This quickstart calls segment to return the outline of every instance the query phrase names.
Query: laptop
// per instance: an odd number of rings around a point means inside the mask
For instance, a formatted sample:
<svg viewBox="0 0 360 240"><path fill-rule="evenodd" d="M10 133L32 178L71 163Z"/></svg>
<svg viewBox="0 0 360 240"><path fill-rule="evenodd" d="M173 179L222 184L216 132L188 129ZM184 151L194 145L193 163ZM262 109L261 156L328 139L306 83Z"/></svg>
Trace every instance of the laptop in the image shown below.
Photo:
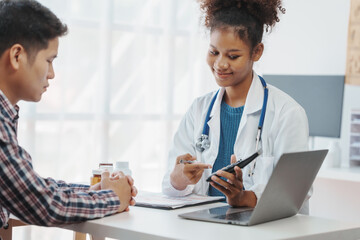
<svg viewBox="0 0 360 240"><path fill-rule="evenodd" d="M186 219L205 221L211 222L231 224L248 226L288 217L296 215L299 211L327 154L328 150L317 150L313 151L287 153L283 154L276 165L260 199L255 208L248 208L244 207L236 208L229 206L218 207L181 214L179 216Z"/></svg>

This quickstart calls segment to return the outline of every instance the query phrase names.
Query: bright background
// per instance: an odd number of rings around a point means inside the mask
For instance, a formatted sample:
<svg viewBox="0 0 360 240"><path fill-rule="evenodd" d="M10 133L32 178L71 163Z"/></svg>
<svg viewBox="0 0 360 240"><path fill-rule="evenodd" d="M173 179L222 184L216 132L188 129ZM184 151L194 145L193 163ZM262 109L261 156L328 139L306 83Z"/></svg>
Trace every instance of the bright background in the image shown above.
<svg viewBox="0 0 360 240"><path fill-rule="evenodd" d="M91 175L91 170L97 168L99 162L129 161L136 185L140 190L161 191L161 182L166 166L168 150L180 120L194 99L217 88L205 60L208 44L207 35L199 20L199 7L196 0L39 0L68 25L70 34L60 39L59 55L54 64L56 76L39 104L20 102L19 141L32 156L35 170L45 177L49 176L71 182L88 182ZM270 35L264 35L265 53L255 68L259 74L296 74L345 75L346 45L350 0L284 0L285 14ZM53 228L25 227L14 230L14 239L72 239L72 232ZM359 103L359 87L346 87L345 98L346 104L342 132L348 133L347 123L350 107ZM319 139L317 144L327 146L332 139ZM336 139L343 143L343 154L347 155L346 144L342 133L342 139ZM345 157L342 165L348 165Z"/></svg>
<svg viewBox="0 0 360 240"><path fill-rule="evenodd" d="M207 47L205 30L200 28L198 4L193 0L172 1L168 0L72 0L65 1L42 0L41 2L55 12L69 26L69 34L60 39L59 56L54 62L56 77L50 81L50 87L43 97L40 103L21 103L21 117L19 133L20 142L28 149L33 158L35 169L42 175L75 182L88 182L91 174L91 170L97 168L99 162L128 161L138 188L151 191L161 191L160 184L166 164L167 152L174 133L181 118L195 97L217 88L204 61Z"/></svg>

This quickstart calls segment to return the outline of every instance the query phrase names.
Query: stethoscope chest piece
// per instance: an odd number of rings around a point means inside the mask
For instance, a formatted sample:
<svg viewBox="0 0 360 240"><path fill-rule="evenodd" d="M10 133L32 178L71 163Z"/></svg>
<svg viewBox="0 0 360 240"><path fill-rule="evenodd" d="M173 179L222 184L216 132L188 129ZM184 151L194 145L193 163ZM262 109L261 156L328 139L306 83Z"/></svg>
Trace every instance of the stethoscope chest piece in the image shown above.
<svg viewBox="0 0 360 240"><path fill-rule="evenodd" d="M200 138L198 140L196 144L196 148L199 152L203 152L205 150L210 148L210 143L208 135L202 134Z"/></svg>
<svg viewBox="0 0 360 240"><path fill-rule="evenodd" d="M205 119L202 133L195 146L197 151L202 152L210 148L209 131L208 121L211 119L210 114L212 110L215 101L219 92L218 90L210 102L210 103ZM260 76L259 77L259 78L263 86L264 92L263 104L259 121L257 134L256 139L256 144L255 148L257 152L258 150L261 138L262 130L263 125L266 112L267 103L268 99L268 90L267 85L264 79ZM253 166L249 168L248 175L249 177L254 175L254 171L256 164L256 159L253 165Z"/></svg>

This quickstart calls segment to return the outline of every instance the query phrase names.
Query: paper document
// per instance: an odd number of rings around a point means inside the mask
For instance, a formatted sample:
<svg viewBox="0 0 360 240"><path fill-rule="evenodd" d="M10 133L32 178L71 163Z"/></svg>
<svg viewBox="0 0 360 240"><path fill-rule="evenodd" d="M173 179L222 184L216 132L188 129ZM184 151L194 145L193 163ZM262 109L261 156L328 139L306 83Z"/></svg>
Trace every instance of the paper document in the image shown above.
<svg viewBox="0 0 360 240"><path fill-rule="evenodd" d="M135 198L136 204L135 206L146 207L156 208L163 209L175 209L188 206L192 206L201 204L217 202L226 199L222 196L207 196L192 194L187 196L179 197L173 197L167 196L161 193L147 192L139 192Z"/></svg>

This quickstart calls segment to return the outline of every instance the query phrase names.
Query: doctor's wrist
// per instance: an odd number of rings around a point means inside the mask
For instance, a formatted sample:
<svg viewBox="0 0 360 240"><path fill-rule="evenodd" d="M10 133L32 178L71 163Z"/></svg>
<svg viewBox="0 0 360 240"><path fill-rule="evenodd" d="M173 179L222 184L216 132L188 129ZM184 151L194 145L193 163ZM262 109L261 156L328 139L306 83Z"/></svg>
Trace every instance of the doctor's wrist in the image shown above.
<svg viewBox="0 0 360 240"><path fill-rule="evenodd" d="M240 201L241 206L251 207L254 208L256 206L257 202L257 198L254 192L252 191L246 191L245 189L244 194Z"/></svg>
<svg viewBox="0 0 360 240"><path fill-rule="evenodd" d="M184 179L175 169L170 175L170 182L171 184L175 189L180 191L186 189L187 185L188 187L187 181L188 183L187 179Z"/></svg>
<svg viewBox="0 0 360 240"><path fill-rule="evenodd" d="M177 190L181 191L185 189L186 189L187 185L182 183L178 183L180 182L175 180L177 179L173 180L171 177L170 180L171 178L170 182L174 189L175 188Z"/></svg>
<svg viewBox="0 0 360 240"><path fill-rule="evenodd" d="M228 204L232 206L233 207L250 207L254 208L256 206L257 202L257 198L254 192L252 191L248 191L244 190L242 196L237 199L227 199Z"/></svg>

